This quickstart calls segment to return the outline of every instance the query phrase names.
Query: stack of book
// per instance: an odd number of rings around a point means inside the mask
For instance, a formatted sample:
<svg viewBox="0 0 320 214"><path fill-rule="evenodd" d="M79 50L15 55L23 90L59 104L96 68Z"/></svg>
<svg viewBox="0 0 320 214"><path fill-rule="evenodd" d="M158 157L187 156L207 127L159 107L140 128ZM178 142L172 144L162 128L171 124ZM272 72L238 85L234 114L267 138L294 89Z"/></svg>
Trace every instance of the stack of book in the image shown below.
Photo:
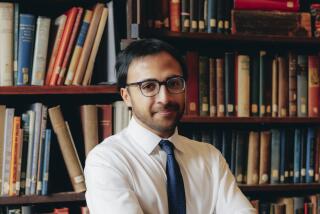
<svg viewBox="0 0 320 214"><path fill-rule="evenodd" d="M189 75L186 90L187 96L186 115L196 115L216 117L230 116L245 117L253 116L268 117L319 117L320 106L319 95L320 97L319 70L319 56L314 54L312 55L300 54L292 51L285 53L278 54L262 50L248 53L227 52L219 56L201 56L196 52L187 52L186 58Z"/></svg>
<svg viewBox="0 0 320 214"><path fill-rule="evenodd" d="M108 10L103 3L98 3L91 9L85 9L81 7L73 7L53 21L49 17L37 16L30 14L20 13L18 3L8 3L0 2L0 16L7 18L1 20L0 29L0 37L2 42L2 46L0 52L1 59L0 64L0 86L23 85L90 85L93 69L99 46L106 23L108 14Z"/></svg>

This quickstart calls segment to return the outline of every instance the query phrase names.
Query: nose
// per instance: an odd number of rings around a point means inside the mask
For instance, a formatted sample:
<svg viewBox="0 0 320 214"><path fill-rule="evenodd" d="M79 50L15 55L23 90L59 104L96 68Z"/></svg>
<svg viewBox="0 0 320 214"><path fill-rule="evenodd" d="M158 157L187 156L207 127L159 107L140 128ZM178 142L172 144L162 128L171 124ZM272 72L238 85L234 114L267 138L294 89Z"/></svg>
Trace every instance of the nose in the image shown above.
<svg viewBox="0 0 320 214"><path fill-rule="evenodd" d="M157 98L158 102L166 103L168 102L170 98L170 94L167 89L165 85L160 85L159 94L158 92Z"/></svg>

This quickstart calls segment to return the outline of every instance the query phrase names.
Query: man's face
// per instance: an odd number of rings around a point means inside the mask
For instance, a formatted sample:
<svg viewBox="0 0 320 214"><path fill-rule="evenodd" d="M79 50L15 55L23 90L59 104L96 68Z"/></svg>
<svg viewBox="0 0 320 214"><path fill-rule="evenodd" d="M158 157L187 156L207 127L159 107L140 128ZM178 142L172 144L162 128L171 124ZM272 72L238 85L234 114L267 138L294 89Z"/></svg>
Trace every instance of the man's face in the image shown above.
<svg viewBox="0 0 320 214"><path fill-rule="evenodd" d="M185 103L185 92L174 94L169 93L165 85L161 85L158 94L152 97L147 97L142 94L138 85L134 85L126 88L121 88L121 95L128 106L132 108L133 115L140 124L161 137L166 138L173 134L174 130L184 111ZM127 83L131 83L140 82L148 79L152 79L160 81L166 81L169 77L182 76L182 70L180 64L169 54L165 52L161 52L161 53L137 59L130 64L127 77Z"/></svg>

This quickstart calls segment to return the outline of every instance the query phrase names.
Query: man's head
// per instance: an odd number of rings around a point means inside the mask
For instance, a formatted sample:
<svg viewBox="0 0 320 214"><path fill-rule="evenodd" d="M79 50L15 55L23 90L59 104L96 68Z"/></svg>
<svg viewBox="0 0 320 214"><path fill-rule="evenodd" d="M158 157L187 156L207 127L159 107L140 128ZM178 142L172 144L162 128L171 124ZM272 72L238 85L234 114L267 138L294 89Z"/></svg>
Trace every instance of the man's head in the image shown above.
<svg viewBox="0 0 320 214"><path fill-rule="evenodd" d="M120 93L127 106L132 108L133 114L135 118L141 125L162 137L169 137L173 132L184 111L185 103L185 80L187 77L187 72L186 67L182 58L173 47L164 42L153 39L135 41L127 47L124 51L120 53L117 59L116 67L118 82Z"/></svg>

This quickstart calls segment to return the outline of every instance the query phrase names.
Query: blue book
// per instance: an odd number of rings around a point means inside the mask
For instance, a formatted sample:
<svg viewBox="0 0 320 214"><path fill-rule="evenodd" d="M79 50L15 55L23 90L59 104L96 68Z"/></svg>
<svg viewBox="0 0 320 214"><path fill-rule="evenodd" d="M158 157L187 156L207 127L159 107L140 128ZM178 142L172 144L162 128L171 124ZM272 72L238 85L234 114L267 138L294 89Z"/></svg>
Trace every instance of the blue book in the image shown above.
<svg viewBox="0 0 320 214"><path fill-rule="evenodd" d="M52 133L51 129L46 129L44 148L43 168L42 171L42 190L41 195L47 195L48 193L48 185L49 171L50 153L51 137L51 133Z"/></svg>
<svg viewBox="0 0 320 214"><path fill-rule="evenodd" d="M208 0L207 11L207 32L209 33L213 33L217 31L217 0Z"/></svg>
<svg viewBox="0 0 320 214"><path fill-rule="evenodd" d="M244 181L244 175L247 173L244 173L245 166L247 165L247 161L245 161L246 158L244 157L247 157L247 150L245 150L246 146L245 146L247 141L246 137L246 133L242 131L237 131L236 135L235 162L235 170L234 174L238 183L243 183Z"/></svg>
<svg viewBox="0 0 320 214"><path fill-rule="evenodd" d="M280 132L280 165L279 169L280 179L280 183L285 183L288 176L288 171L286 171L286 153L286 131L285 129L281 129ZM272 155L274 155L273 152Z"/></svg>
<svg viewBox="0 0 320 214"><path fill-rule="evenodd" d="M35 36L35 16L30 14L20 14L19 21L19 39L18 60L17 85L26 85L30 83L31 72L32 70L31 65L32 67L33 51L33 47Z"/></svg>
<svg viewBox="0 0 320 214"><path fill-rule="evenodd" d="M300 158L301 160L301 133L300 129L295 129L294 134L294 175L293 182L295 183L299 183L301 182L300 177L301 167L301 163Z"/></svg>
<svg viewBox="0 0 320 214"><path fill-rule="evenodd" d="M307 105L308 99L308 56L304 55L298 55L297 60L297 116L300 117L306 117L308 114L307 109L308 111L308 103Z"/></svg>
<svg viewBox="0 0 320 214"><path fill-rule="evenodd" d="M270 182L271 184L275 184L279 183L279 179L280 179L279 175L280 161L280 131L276 129L272 129L271 131L272 135L271 140L271 177Z"/></svg>
<svg viewBox="0 0 320 214"><path fill-rule="evenodd" d="M300 138L301 144L300 162L301 169L300 172L300 181L301 183L305 183L306 181L306 152L307 130L303 128L302 130L301 128L301 140Z"/></svg>
<svg viewBox="0 0 320 214"><path fill-rule="evenodd" d="M23 137L22 149L21 166L20 185L20 192L24 194L25 193L26 181L27 162L28 150L28 146L30 131L30 115L27 113L23 113L22 115L22 119Z"/></svg>
<svg viewBox="0 0 320 214"><path fill-rule="evenodd" d="M308 128L307 136L306 155L306 183L312 183L314 180L314 153L315 137L315 132L314 128Z"/></svg>

